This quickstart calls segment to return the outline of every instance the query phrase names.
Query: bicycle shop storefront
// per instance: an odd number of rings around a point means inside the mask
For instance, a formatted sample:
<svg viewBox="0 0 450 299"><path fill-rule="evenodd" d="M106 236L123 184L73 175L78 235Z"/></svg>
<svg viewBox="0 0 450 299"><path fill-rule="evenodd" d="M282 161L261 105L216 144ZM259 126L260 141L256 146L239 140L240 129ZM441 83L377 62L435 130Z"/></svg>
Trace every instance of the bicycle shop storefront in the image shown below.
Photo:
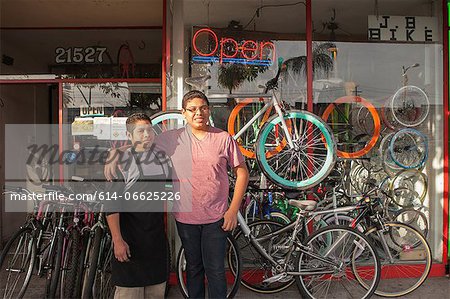
<svg viewBox="0 0 450 299"><path fill-rule="evenodd" d="M180 109L182 94L191 89L203 90L211 100L213 124L232 133L237 133L272 97L271 93L264 94L267 83L279 73L280 65L285 65L275 94L291 108L311 111L327 122L333 132L337 145L337 161L328 179L313 188L318 199L346 196L355 200L373 184L393 194L389 207L391 215L395 220L412 225L426 235L433 254L433 264L431 275L444 276L448 252L448 135L447 12L447 2L419 1L332 1L308 1L302 2L280 1L276 3L237 1L232 2L240 10L230 10L227 1L179 1L167 10L168 34L171 57L167 56L167 103L170 108ZM261 122L248 129L237 139L246 158L256 186L278 189L284 184L270 178L261 183L261 162L256 164L257 138ZM260 208L252 208L252 216L270 218L270 209L290 213L277 198L277 193L265 190L247 196L261 202ZM267 120L270 112L260 113L260 122Z"/></svg>
<svg viewBox="0 0 450 299"><path fill-rule="evenodd" d="M0 87L0 105L2 125L27 124L55 124L58 130L44 136L72 152L103 150L126 143L123 127L125 118L133 112L144 112L150 115L162 110L180 109L183 94L190 89L202 89L210 99L213 125L232 132L237 132L275 96L284 101L286 108L310 111L324 120L333 134L337 149L337 160L326 179L300 196L319 201L347 200L353 203L374 184L391 195L387 209L393 219L411 225L425 235L431 249L433 260L430 276L443 276L448 259L448 44L447 2L431 1L339 1L231 1L180 0L163 2L163 26L99 28L2 28L2 61ZM261 176L255 145L259 129L272 114L267 113L238 139L252 173L252 185L257 190L246 195L245 203L255 203L245 209L246 217L270 218L271 211L284 212L288 220L295 214L284 202L286 187L269 176ZM72 175L98 181L103 179L103 166L69 165L49 171L39 165L26 171L26 187L38 189L46 181L70 183ZM5 211L2 205L1 241L5 242L25 218ZM173 261L179 247L172 217L168 221ZM281 70L274 93L264 93L269 81ZM14 166L26 153L18 153L1 162ZM36 137L24 130L25 141L32 144ZM1 130L2 141L10 133ZM110 129L106 131L95 129L105 125ZM274 174L281 170L273 166ZM391 278L402 276L395 272Z"/></svg>

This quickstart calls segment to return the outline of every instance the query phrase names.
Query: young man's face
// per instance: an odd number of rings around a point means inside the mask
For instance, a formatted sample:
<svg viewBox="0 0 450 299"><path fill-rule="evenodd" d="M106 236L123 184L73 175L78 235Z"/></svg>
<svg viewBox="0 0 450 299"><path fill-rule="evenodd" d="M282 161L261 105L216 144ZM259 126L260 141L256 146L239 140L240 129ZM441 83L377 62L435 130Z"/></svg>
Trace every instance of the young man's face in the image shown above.
<svg viewBox="0 0 450 299"><path fill-rule="evenodd" d="M150 122L145 120L140 120L135 123L135 127L132 133L127 132L127 136L131 141L137 152L138 151L143 151L148 148L150 147L154 140L155 135Z"/></svg>
<svg viewBox="0 0 450 299"><path fill-rule="evenodd" d="M210 112L207 102L200 98L193 98L186 103L186 108L181 111L185 117L188 124L193 128L199 130L203 130L207 128L207 124L209 120Z"/></svg>

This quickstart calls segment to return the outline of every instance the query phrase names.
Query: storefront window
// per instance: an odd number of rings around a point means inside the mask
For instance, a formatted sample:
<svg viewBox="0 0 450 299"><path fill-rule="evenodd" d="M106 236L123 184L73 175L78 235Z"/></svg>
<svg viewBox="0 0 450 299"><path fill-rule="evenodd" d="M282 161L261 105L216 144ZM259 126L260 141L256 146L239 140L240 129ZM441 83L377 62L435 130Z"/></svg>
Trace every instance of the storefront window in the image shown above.
<svg viewBox="0 0 450 299"><path fill-rule="evenodd" d="M275 94L286 102L287 107L307 110L308 94L312 95L313 112L327 122L334 136L339 151L335 176L330 176L327 181L339 180L331 184L354 201L373 186L378 188L392 219L412 225L426 235L436 261L442 261L443 159L443 90L442 79L443 69L442 14L441 3L433 1L353 1L312 1L312 21L306 19L306 3L294 4L289 1L280 1L272 5L247 1L179 1L171 10L173 25L171 34L172 46L171 68L172 96L168 102L170 108L180 108L182 95L193 88L205 91L212 103L212 115L216 126L229 131L229 116L241 99L252 101L245 115L249 120L263 106L264 90L268 81L277 75L280 65L284 65ZM312 78L307 77L306 25L308 21L312 24ZM273 44L273 49L263 47L268 41ZM312 80L312 90L308 90L308 80ZM390 195L382 196L381 189Z"/></svg>
<svg viewBox="0 0 450 299"><path fill-rule="evenodd" d="M54 74L62 77L79 78L159 78L161 74L161 51L162 29L92 29L88 30L64 29L34 29L30 30L13 29L1 31L1 52L6 62L2 66L1 75L28 74Z"/></svg>
<svg viewBox="0 0 450 299"><path fill-rule="evenodd" d="M313 78L315 112L323 117L332 128L338 143L339 157L346 159L343 170L349 180L343 184L351 193L357 194L370 188L368 181L380 186L390 181L394 200L386 203L397 220L411 224L426 234L433 251L433 257L440 261L442 257L443 162L443 127L442 44L441 33L442 23L441 4L430 1L411 1L405 2L375 1L370 8L367 3L359 1L342 1L336 3L313 1L313 22L315 26L313 46L327 43L333 62L333 71L326 79ZM403 188L394 184L403 179ZM405 170L411 174L405 179ZM409 192L409 197L403 194L400 198L399 194ZM412 209L407 215L404 209Z"/></svg>

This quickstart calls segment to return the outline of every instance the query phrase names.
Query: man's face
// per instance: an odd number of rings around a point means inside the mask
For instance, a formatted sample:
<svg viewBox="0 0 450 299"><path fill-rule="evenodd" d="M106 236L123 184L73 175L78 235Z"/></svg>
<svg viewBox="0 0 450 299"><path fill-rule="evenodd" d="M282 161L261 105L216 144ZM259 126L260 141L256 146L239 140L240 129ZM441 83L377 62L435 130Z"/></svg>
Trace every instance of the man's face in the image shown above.
<svg viewBox="0 0 450 299"><path fill-rule="evenodd" d="M188 124L194 129L203 130L207 128L207 124L209 120L210 112L207 102L200 98L195 98L187 102L185 109L182 109L182 112L185 117Z"/></svg>
<svg viewBox="0 0 450 299"><path fill-rule="evenodd" d="M142 151L150 147L154 140L155 135L152 128L151 123L145 120L140 120L135 123L135 127L132 133L127 132L128 137L131 141L137 152L138 151Z"/></svg>

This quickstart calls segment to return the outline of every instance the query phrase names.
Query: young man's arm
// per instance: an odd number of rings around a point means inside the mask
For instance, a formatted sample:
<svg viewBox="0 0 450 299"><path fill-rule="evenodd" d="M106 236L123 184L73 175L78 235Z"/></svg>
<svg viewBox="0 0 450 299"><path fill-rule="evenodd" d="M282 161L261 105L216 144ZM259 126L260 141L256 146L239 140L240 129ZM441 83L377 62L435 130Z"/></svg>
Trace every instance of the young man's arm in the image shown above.
<svg viewBox="0 0 450 299"><path fill-rule="evenodd" d="M112 237L113 244L114 254L118 261L123 262L128 262L131 255L129 247L127 243L123 240L120 228L120 213L113 213L106 216L108 224Z"/></svg>
<svg viewBox="0 0 450 299"><path fill-rule="evenodd" d="M224 223L222 227L225 231L230 231L234 229L237 225L237 214L241 205L242 200L246 190L249 178L249 174L245 163L241 163L241 164L233 169L234 173L235 171L236 179L235 188L233 193L233 197L231 202L229 208L224 215Z"/></svg>
<svg viewBox="0 0 450 299"><path fill-rule="evenodd" d="M108 155L104 168L104 173L105 177L108 181L112 181L114 179L118 177L117 174L117 170L119 166L119 163L123 154L127 149L131 147L131 145L126 145L119 148L111 149Z"/></svg>

